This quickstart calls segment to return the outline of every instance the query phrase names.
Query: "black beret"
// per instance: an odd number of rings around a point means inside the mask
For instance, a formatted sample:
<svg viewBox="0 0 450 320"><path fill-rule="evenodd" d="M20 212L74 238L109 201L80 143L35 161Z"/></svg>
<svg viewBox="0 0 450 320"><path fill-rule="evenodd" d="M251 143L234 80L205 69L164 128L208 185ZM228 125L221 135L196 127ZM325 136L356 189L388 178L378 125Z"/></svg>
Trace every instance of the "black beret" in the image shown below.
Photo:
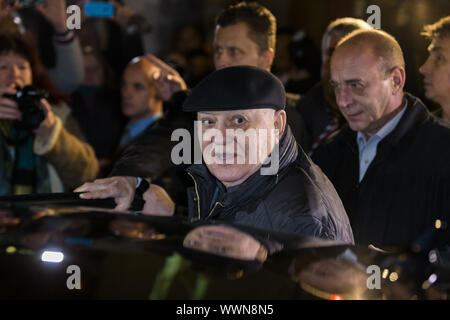
<svg viewBox="0 0 450 320"><path fill-rule="evenodd" d="M284 109L285 103L285 90L283 85L279 79L269 72L252 66L233 66L218 70L208 75L195 86L186 100L183 105L183 111L190 112L235 110L269 108L277 110Z"/></svg>

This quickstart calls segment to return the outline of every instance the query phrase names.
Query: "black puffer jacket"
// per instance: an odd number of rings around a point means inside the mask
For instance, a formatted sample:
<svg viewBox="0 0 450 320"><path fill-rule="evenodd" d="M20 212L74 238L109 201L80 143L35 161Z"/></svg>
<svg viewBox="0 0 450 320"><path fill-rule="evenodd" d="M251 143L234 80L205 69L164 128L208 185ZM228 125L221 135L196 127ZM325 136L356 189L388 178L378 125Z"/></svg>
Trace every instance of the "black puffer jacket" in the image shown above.
<svg viewBox="0 0 450 320"><path fill-rule="evenodd" d="M211 219L271 231L281 232L353 243L353 237L349 222L341 201L332 185L322 172L310 159L297 144L288 126L279 146L280 158L279 170L277 175L261 175L259 170L240 185L227 192L223 186L210 173L205 165L194 165L188 168L188 173L194 181L194 187L188 189L188 210L191 221ZM215 191L218 186L220 191L216 202L212 203Z"/></svg>

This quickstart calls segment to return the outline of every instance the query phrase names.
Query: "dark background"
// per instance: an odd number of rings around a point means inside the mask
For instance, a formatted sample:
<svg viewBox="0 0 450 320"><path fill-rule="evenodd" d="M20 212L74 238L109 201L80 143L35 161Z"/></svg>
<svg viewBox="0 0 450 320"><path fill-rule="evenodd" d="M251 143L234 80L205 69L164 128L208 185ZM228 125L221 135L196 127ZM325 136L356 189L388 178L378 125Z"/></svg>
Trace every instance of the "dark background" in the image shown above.
<svg viewBox="0 0 450 320"><path fill-rule="evenodd" d="M295 30L302 29L311 35L319 48L322 35L329 22L339 17L351 16L367 20L370 15L366 13L368 5L378 5L381 10L381 28L395 36L403 49L405 55L407 76L406 90L424 99L422 84L422 77L417 70L424 62L427 56L426 48L430 43L419 34L423 25L433 23L442 17L450 14L450 0L333 0L260 0L259 2L271 10L277 18L278 28L289 27ZM237 1L217 0L127 0L124 4L136 9L147 18L152 26L152 31L144 36L145 49L150 52L163 55L171 46L174 35L178 27L186 23L194 22L200 24L204 29L207 35L206 42L211 42L214 23L214 18L221 9ZM435 107L431 102L427 101L431 109Z"/></svg>

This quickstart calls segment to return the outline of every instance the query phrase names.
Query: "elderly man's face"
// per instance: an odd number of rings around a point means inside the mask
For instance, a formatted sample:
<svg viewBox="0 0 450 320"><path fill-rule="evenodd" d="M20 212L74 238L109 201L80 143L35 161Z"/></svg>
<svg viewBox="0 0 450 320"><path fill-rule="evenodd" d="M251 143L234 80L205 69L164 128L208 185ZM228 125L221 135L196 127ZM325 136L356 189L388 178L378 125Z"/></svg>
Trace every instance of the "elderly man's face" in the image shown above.
<svg viewBox="0 0 450 320"><path fill-rule="evenodd" d="M331 84L335 89L336 101L343 115L348 122L351 129L355 131L362 131L368 138L374 134L386 123L391 111L391 103L390 99L392 93L391 80L382 69L379 64L379 60L369 48L364 48L360 46L346 46L337 48L332 57L331 64Z"/></svg>
<svg viewBox="0 0 450 320"><path fill-rule="evenodd" d="M424 65L420 68L420 72L424 75L424 81L425 93L428 98L442 105L450 105L450 37L440 38L438 37L432 41L428 49L429 51L429 56Z"/></svg>
<svg viewBox="0 0 450 320"><path fill-rule="evenodd" d="M243 182L260 168L262 164L272 150L284 130L286 118L285 111L281 110L276 112L272 109L254 109L250 110L219 111L211 112L198 112L199 125L201 125L201 142L204 161L210 172L227 187L235 186Z"/></svg>
<svg viewBox="0 0 450 320"><path fill-rule="evenodd" d="M215 32L214 40L213 44L214 48L214 62L216 70L226 67L240 65L246 65L258 67L269 71L273 56L272 52L266 51L261 53L257 45L248 35L249 30L246 23L241 22L234 25L223 27L217 26Z"/></svg>

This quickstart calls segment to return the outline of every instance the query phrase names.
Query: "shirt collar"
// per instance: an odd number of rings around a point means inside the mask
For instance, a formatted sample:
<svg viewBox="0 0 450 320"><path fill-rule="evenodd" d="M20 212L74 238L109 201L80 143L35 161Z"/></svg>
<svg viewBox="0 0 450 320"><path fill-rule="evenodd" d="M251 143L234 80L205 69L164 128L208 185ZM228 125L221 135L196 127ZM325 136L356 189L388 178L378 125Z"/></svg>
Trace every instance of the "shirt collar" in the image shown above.
<svg viewBox="0 0 450 320"><path fill-rule="evenodd" d="M141 133L149 126L154 122L158 120L162 117L162 114L163 113L159 112L152 115L142 119L134 123L130 123L126 126L129 131L130 137L133 138Z"/></svg>
<svg viewBox="0 0 450 320"><path fill-rule="evenodd" d="M409 102L405 99L404 98L405 104L404 106L403 106L401 111L392 119L381 128L375 135L370 138L369 139L369 140L373 138L374 137L379 140L383 139L393 131L399 122L406 110L408 103ZM359 145L363 145L367 143L365 136L362 132L358 131L357 134L357 140Z"/></svg>

